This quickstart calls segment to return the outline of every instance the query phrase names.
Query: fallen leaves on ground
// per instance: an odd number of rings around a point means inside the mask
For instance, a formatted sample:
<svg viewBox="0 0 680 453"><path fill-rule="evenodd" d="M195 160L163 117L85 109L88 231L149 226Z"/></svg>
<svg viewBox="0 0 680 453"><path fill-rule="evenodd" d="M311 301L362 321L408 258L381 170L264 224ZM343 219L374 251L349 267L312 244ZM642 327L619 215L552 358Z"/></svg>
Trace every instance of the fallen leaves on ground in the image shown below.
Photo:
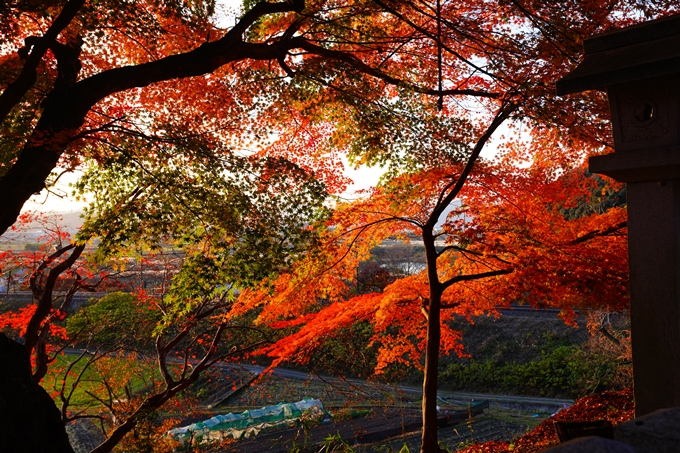
<svg viewBox="0 0 680 453"><path fill-rule="evenodd" d="M584 397L579 399L570 407L561 411L539 424L535 429L512 442L491 441L471 446L457 453L534 453L542 451L551 446L559 443L554 426L555 421L565 422L607 420L615 424L631 420L634 416L634 404L632 387L619 391L607 391L594 395Z"/></svg>

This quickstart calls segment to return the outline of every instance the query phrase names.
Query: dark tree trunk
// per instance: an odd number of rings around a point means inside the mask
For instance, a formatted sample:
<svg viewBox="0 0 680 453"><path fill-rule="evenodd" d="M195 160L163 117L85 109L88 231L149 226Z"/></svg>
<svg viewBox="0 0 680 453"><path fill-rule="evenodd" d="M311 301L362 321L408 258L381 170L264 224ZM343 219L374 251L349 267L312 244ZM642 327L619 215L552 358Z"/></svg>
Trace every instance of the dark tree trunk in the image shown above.
<svg viewBox="0 0 680 453"><path fill-rule="evenodd" d="M441 307L441 298L444 290L437 273L437 261L438 257L433 234L433 221L423 227L422 237L426 255L428 282L430 297L423 306L427 321L425 365L423 386L422 417L423 423L421 453L439 453L437 417L437 396L439 352L441 335L440 317Z"/></svg>
<svg viewBox="0 0 680 453"><path fill-rule="evenodd" d="M438 444L437 405L438 367L441 330L440 323L440 304L441 294L432 294L430 300L428 317L427 322L427 329L425 365L423 387L422 414L423 424L421 453L439 453L440 449Z"/></svg>
<svg viewBox="0 0 680 453"><path fill-rule="evenodd" d="M73 453L57 407L46 391L32 380L30 358L24 347L0 333L0 362L3 368L0 374L0 453Z"/></svg>

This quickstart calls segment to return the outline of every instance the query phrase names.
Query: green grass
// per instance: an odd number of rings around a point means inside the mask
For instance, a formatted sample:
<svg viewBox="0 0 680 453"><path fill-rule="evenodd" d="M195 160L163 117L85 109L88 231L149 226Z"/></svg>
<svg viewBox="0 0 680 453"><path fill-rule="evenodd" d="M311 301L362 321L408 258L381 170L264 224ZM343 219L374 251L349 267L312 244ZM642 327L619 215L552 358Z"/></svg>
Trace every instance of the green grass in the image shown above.
<svg viewBox="0 0 680 453"><path fill-rule="evenodd" d="M541 412L537 413L533 411L526 411L501 408L492 406L484 410L484 417L486 417L501 421L526 424L531 430L544 420L550 417L551 413L545 413Z"/></svg>
<svg viewBox="0 0 680 453"><path fill-rule="evenodd" d="M78 360L78 355L65 354L57 356L56 360L51 365L47 374L43 380L42 385L60 406L61 400L59 394L63 388L65 396L70 398L69 405L78 410L91 409L97 409L102 405L102 401L107 402L118 399L122 400L127 398L127 394L134 395L152 387L154 382L158 382L159 377L153 364L135 360L130 357L123 356L106 358L87 365L88 356Z"/></svg>

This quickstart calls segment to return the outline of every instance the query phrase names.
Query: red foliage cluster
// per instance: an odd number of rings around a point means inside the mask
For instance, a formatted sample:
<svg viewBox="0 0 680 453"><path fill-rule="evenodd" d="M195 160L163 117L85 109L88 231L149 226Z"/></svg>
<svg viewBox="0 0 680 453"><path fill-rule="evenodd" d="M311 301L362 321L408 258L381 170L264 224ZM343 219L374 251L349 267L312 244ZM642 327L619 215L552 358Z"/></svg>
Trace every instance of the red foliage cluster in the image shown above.
<svg viewBox="0 0 680 453"><path fill-rule="evenodd" d="M457 453L536 453L558 443L557 434L554 427L555 420L560 422L607 420L615 424L631 420L634 416L634 404L632 387L619 391L607 391L594 395L584 397L579 399L569 408L564 410L545 420L533 430L511 443L507 442L491 441L469 447Z"/></svg>

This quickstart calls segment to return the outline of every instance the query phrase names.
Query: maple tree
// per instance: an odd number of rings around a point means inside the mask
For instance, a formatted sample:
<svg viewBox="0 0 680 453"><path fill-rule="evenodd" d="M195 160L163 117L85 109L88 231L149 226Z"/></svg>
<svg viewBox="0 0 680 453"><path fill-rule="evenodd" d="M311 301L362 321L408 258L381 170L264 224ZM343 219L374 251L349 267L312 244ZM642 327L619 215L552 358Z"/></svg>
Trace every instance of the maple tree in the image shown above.
<svg viewBox="0 0 680 453"><path fill-rule="evenodd" d="M306 324L291 341L287 339L270 351L282 357L306 357L298 350L311 351L336 327L345 328L357 319L373 319L379 333L397 325L400 340L383 338L378 371L391 360L412 363L427 348L423 409L424 422L422 451L438 451L436 436L436 367L439 351L455 351L456 335L452 332L439 337L439 305L475 310L468 299L477 300L477 311L522 297L521 284L532 286L537 276L546 283L545 291L531 291L532 303L548 304L558 300L569 315L569 306L580 293L575 286L571 300L549 291L556 282L541 274L545 269L531 267L530 252L543 257L565 244L565 237L555 234L540 247L522 248L532 237L507 235L506 243L513 241L515 249L506 251L501 242L475 250L455 243L475 240L481 229L462 224L447 252L459 251L461 255L450 269L436 249L434 228L446 208L459 195L491 134L506 118L524 118L535 137L526 147L572 165L589 152L598 152L609 143L604 100L593 95L559 107L551 92L551 83L565 66L576 60L579 42L587 35L617 22L604 9L596 19L588 10L589 19L576 24L578 14L567 16L562 8L535 10L516 1L503 4L496 22L482 4L446 2L438 14L433 5L398 2L373 2L379 14L387 11L403 34L398 45L386 40L384 22L376 21L362 30L367 35L383 38L383 56L392 50L399 58L382 57L379 64L401 74L420 64L418 56L430 56L431 79L476 89L457 93L477 97L478 105L488 107L471 118L469 110L446 100L423 99L412 90L399 92L401 102L393 100L383 87L368 91L366 79L347 81L326 69L323 84L330 90L317 89L317 96L311 97L306 83L298 107L306 114L305 133L320 139L299 141L299 148L345 149L353 162L387 166L384 189L393 191L391 201L382 190L368 195L369 201L357 205L354 219L335 217L331 223L339 236L331 236L348 247L333 248L329 255L343 262L342 268L332 259L283 277L275 284L277 297L268 303L266 294L253 295L253 304L270 304L280 310L261 318L262 323L308 311L294 300L337 301L328 308L281 325ZM423 238L429 266L418 278L401 279L386 288L380 296L371 294L344 301L349 296L342 280L352 279L353 270L369 248L392 235L403 235L405 230ZM499 195L492 190L484 201L477 190L479 211L467 211L473 216L487 209L478 226L508 206L494 201ZM425 308L430 337L417 346L405 340L410 336L424 341L426 333L415 322L421 305ZM470 282L485 277L495 277L520 269L510 288L497 279L480 286ZM574 251L566 251L540 263L554 273L567 267L561 259ZM598 235L600 221L620 234L620 217L615 225L607 224L607 219L594 219L588 234ZM543 222L562 214L535 205ZM484 232L507 229L510 219L495 218L495 225ZM340 276L321 282L316 278L331 266ZM622 305L621 273L611 299ZM524 192L541 201L542 191L523 187ZM579 120L584 105L588 105L588 128ZM348 48L355 42L348 35L335 40ZM500 174L519 175L511 165L497 170ZM299 287L306 278L314 281L308 294ZM620 244L613 257L625 266ZM445 62L433 58L440 50L449 55ZM455 294L458 287L483 297ZM363 244L358 238L358 232L372 237ZM358 139L351 133L357 123L361 126ZM517 66L523 55L532 65ZM296 144L292 136L285 137L285 145ZM473 58L483 59L484 67L474 65ZM527 230L535 227L519 217ZM346 254L350 245L355 251L350 259ZM546 174L546 181L554 182L554 174ZM458 9L448 18L446 8ZM364 62L374 56L366 49ZM581 245L587 238L571 237ZM385 299L396 303L384 309ZM444 36L451 41L452 48L443 43ZM434 114L435 107L442 108L442 115ZM332 18L342 23L340 12ZM464 33L456 21L465 22ZM498 182L488 179L486 188ZM307 67L296 68L305 75ZM412 310L403 309L408 300ZM279 151L274 144L268 152ZM578 4L586 10L592 5Z"/></svg>
<svg viewBox="0 0 680 453"><path fill-rule="evenodd" d="M464 353L460 334L445 323L455 315L471 318L484 313L497 313L496 309L518 301L540 307L561 307L567 323L575 316L574 309L610 308L615 310L625 307L627 272L624 207L615 207L574 218L565 215L565 209L591 203L601 195L596 180L577 167L565 175L551 162L538 161L526 169L514 165L513 155L499 163L477 162L477 172L465 175L469 162L408 173L386 180L362 199L339 205L328 223L331 227L324 236L324 253L301 260L288 272L258 289L242 292L233 315L258 307L262 310L257 321L276 327L299 327L296 332L262 350L275 358L272 367L287 359L306 363L326 340L335 338L358 321L368 321L374 329L369 344L378 346L376 373L383 373L392 362L416 366L424 370L423 413L423 451L436 451L436 402L439 353ZM381 290L356 295L354 281L359 264L368 258L371 250L390 237L422 241L428 262L422 271L395 279ZM452 204L458 196L463 203Z"/></svg>
<svg viewBox="0 0 680 453"><path fill-rule="evenodd" d="M422 300L433 336L418 346L428 350L425 390L422 452L438 452L436 437L436 358L439 352L438 300L451 283L448 305L461 306L486 299L488 308L527 297L529 304L562 306L566 320L573 316L573 307L589 303L622 307L625 303L625 259L623 210L616 209L603 216L588 216L556 229L565 213L549 205L560 193L589 198L589 193L574 194L566 177L555 184L558 175L582 164L585 155L612 149L605 101L593 92L586 97L557 100L552 93L552 81L577 60L582 40L590 34L633 23L635 15L671 14L676 7L667 3L654 12L645 5L576 2L558 6L509 2L497 3L445 2L437 5L420 2L372 2L373 9L353 9L351 19L381 16L374 21L363 22L362 33L355 33L342 11L328 10L326 20L339 24L329 41L348 51L348 68L361 54L361 63L373 63L402 79L421 80L415 68L424 68L444 95L445 85L470 88L455 93L475 98L476 112L450 99L423 98L420 91L387 87L360 77L348 79L318 58L312 60L325 67L321 84L327 88L314 87L299 77L301 94L294 98L301 112L292 117L305 129L300 138L288 134L282 142L304 149L345 149L352 162L387 166L386 187L394 183L392 203L380 204L380 195L373 194L346 229L338 228L345 219L336 217L331 224L347 247L328 253L336 258L319 265L310 264L274 283L277 297L253 294L252 303L276 306L261 322L305 314L311 308L294 303L296 299L314 301L318 311L325 301L338 301L318 312L279 325L290 326L305 323L292 342L289 338L270 351L282 357L306 358L299 350L310 351L337 326L343 329L356 319L373 318L404 333L401 341L385 341L384 352L406 362L416 357L419 348L402 340L408 337L424 339L424 330L412 328L417 311L406 311L402 304L381 311L382 300ZM537 165L533 173L509 165L496 168L496 178L478 179L483 190L476 190L475 209L467 210L476 225L461 223L448 252L459 251L458 265L441 271L431 228L467 183L479 154L493 131L507 118L525 121L532 139L518 146L528 152L505 161L525 166L533 154L553 165ZM371 234L372 245L412 227L400 225L391 230L375 226L410 222L429 250L427 278L398 280L380 295L363 295L346 304L343 279L349 279L367 248L348 259L347 248L362 249L356 232ZM428 170L434 182L427 196L411 190L409 178L424 178ZM385 17L401 34L397 45L386 34ZM371 54L369 37L378 37L383 47L378 54ZM592 265L602 258L613 280L609 280ZM408 209L410 201L427 211L414 220ZM318 278L329 266L341 276L319 282ZM532 201L530 209L513 209L512 202ZM449 192L439 190L442 177L452 181ZM444 339L443 351L452 350L453 334ZM315 282L307 292L299 287L306 278ZM305 75L312 65L295 67L296 74ZM411 323L387 316L392 309ZM558 198L567 206L576 203L577 198ZM350 270L343 273L336 261L341 259ZM484 285L476 277L497 277ZM513 218L501 215L504 209L518 214ZM501 279L499 274L512 271L512 279ZM527 198L513 200L513 189ZM361 51L352 49L361 35ZM281 152L275 143L267 152ZM417 59L429 57L429 67ZM485 243L478 240L481 235L490 241ZM353 132L360 125L358 138ZM433 206L433 199L444 202Z"/></svg>
<svg viewBox="0 0 680 453"><path fill-rule="evenodd" d="M93 231L108 232L111 246L138 239L136 228L155 225L150 238L183 234L163 226L189 218L171 216L172 207L183 206L195 214L198 209L185 198L170 206L158 197L154 209L143 211L137 201L154 199L155 189L173 199L199 179L199 173L182 171L187 162L201 161L204 169L259 141L260 156L284 158L326 183L328 191L339 193L346 182L339 175L340 155L345 154L356 164L384 164L395 178L424 169L435 179L437 164L462 163L456 176L462 187L477 158L473 152L504 119L524 120L536 139L528 146L536 149L550 147L555 156L601 150L610 144L606 105L602 94L588 93L557 100L552 94L552 82L577 62L581 41L588 35L677 11L677 2L602 2L587 0L547 4L512 1L420 2L369 0L344 3L289 1L276 3L246 2L246 11L228 31L213 23L214 2L209 1L173 2L55 1L44 2L10 2L0 6L2 33L0 116L2 123L0 190L0 232L14 223L28 197L53 183L57 164L68 169L87 164L123 177L122 182L140 181L144 186L99 180L115 193L120 205L93 210L105 220L92 219ZM259 270L261 260L240 256L248 262L239 276L252 282L276 265L291 266L288 260ZM179 278L176 286L195 296L208 284ZM207 244L225 249L216 236L198 235L196 251ZM211 267L197 258L189 262L202 271ZM276 241L266 242L268 252L277 250ZM148 175L146 179L130 172L130 167ZM430 436L425 451L436 449ZM168 157L179 150L178 159L168 162Z"/></svg>

